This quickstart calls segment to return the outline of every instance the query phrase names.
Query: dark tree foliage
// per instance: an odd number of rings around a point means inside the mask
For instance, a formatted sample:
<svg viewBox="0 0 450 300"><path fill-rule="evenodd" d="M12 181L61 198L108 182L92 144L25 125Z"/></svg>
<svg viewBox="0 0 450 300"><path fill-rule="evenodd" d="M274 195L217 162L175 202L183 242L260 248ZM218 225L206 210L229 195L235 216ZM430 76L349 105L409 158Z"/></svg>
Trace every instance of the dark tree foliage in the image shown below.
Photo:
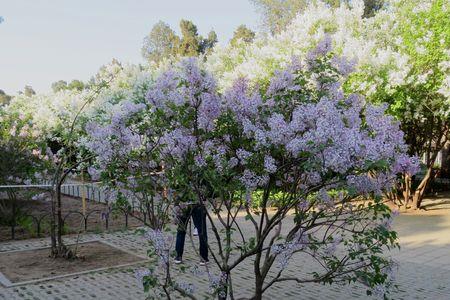
<svg viewBox="0 0 450 300"><path fill-rule="evenodd" d="M385 0L364 0L365 7L364 10L364 17L370 17L374 16L376 12L382 8L385 4Z"/></svg>
<svg viewBox="0 0 450 300"><path fill-rule="evenodd" d="M5 105L9 103L12 98L13 97L7 94L2 90L0 88L0 106L3 105Z"/></svg>
<svg viewBox="0 0 450 300"><path fill-rule="evenodd" d="M69 83L67 88L70 90L76 90L80 91L84 89L85 88L85 84L82 81L75 79Z"/></svg>
<svg viewBox="0 0 450 300"><path fill-rule="evenodd" d="M180 28L181 36L179 36L171 29L169 25L161 21L154 25L150 33L145 37L142 49L142 55L146 60L158 63L168 58L175 56L198 56L202 54L208 54L217 42L217 35L213 30L209 32L206 38L199 35L197 26L192 21L186 20L180 20Z"/></svg>
<svg viewBox="0 0 450 300"><path fill-rule="evenodd" d="M141 51L144 58L150 61L160 62L164 59L176 54L180 41L179 37L176 34L170 27L170 26L162 21L160 21L154 25L151 31L144 39L144 43Z"/></svg>
<svg viewBox="0 0 450 300"><path fill-rule="evenodd" d="M64 90L74 90L81 91L87 87L85 83L79 80L75 79L68 83L63 80L55 81L57 82L52 83L51 87L54 92L58 92Z"/></svg>
<svg viewBox="0 0 450 300"><path fill-rule="evenodd" d="M238 40L241 40L246 43L251 43L255 37L256 33L244 25L240 25L234 32L234 34L230 42L232 45L236 44Z"/></svg>
<svg viewBox="0 0 450 300"><path fill-rule="evenodd" d="M56 92L67 89L67 82L63 80L59 80L57 81L52 83L51 86L52 90L55 92Z"/></svg>
<svg viewBox="0 0 450 300"><path fill-rule="evenodd" d="M211 30L208 34L207 38L202 40L201 45L201 53L208 54L210 53L212 49L218 41L217 34L214 32L216 31Z"/></svg>
<svg viewBox="0 0 450 300"><path fill-rule="evenodd" d="M29 85L26 85L24 88L23 94L27 97L30 97L36 94L36 93L33 88Z"/></svg>
<svg viewBox="0 0 450 300"><path fill-rule="evenodd" d="M180 24L181 34L182 35L178 52L181 56L197 56L200 52L201 47L200 46L201 41L198 32L197 26L190 21L186 20L181 20Z"/></svg>

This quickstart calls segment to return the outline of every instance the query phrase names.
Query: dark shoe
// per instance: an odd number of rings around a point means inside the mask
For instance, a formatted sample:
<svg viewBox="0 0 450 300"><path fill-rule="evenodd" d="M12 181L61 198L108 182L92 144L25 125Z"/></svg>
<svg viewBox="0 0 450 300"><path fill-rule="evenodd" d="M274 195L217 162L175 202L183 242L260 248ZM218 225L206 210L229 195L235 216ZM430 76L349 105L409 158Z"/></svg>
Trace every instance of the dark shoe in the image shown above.
<svg viewBox="0 0 450 300"><path fill-rule="evenodd" d="M182 257L177 256L174 260L174 263L177 264L181 264L182 262Z"/></svg>

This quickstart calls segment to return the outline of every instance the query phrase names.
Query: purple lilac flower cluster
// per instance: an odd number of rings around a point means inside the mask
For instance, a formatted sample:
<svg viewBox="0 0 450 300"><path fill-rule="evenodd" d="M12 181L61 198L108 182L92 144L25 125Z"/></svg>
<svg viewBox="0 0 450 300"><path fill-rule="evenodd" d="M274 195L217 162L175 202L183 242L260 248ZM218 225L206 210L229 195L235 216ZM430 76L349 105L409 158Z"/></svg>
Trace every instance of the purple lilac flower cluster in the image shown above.
<svg viewBox="0 0 450 300"><path fill-rule="evenodd" d="M144 277L152 275L152 272L148 269L143 268L135 270L135 277L140 284L142 285L143 283Z"/></svg>
<svg viewBox="0 0 450 300"><path fill-rule="evenodd" d="M223 298L224 297L226 296L224 289L227 284L227 282L228 278L226 273L222 272L220 275L216 275L209 273L208 274L209 282L209 286L212 293L213 293L217 292L219 296Z"/></svg>
<svg viewBox="0 0 450 300"><path fill-rule="evenodd" d="M394 165L394 171L397 173L404 173L410 175L410 176L420 171L420 161L418 157L409 157L408 155L404 154L399 154Z"/></svg>
<svg viewBox="0 0 450 300"><path fill-rule="evenodd" d="M299 183L304 187L322 184L322 175L330 171L347 177L345 184L352 186L360 193L380 192L379 179L364 174L367 162L390 161L394 167L384 173L384 178L390 178L389 173L406 172L413 173L417 171L416 163L403 153L406 148L398 123L385 114L385 107L367 104L362 97L353 94L345 96L339 80L329 80L318 87L311 85L299 86L299 77L304 82L317 80L314 66L304 69L296 58L289 67L275 73L266 90L251 86L247 79L237 80L233 86L221 95L217 90L214 78L199 67L196 59L190 58L169 69L158 78L147 93L150 117L155 111L161 111L163 128L156 136L144 139L157 141L161 146L158 150L162 154L161 159L183 161L188 153L193 153L195 167L206 168L211 161L217 172L227 172L231 169L239 169L236 178L242 182L244 188L253 190L266 184L270 176L279 176L274 174L287 158L295 159L307 156L311 169L288 168L276 181L278 185L291 184L297 173L310 174L315 176L301 176L305 180ZM145 105L125 102L120 110L112 116L110 125L89 124L86 129L90 137L87 147L97 154L100 169L118 157L127 157L132 150L142 146L142 138L127 121L130 116L145 109ZM213 137L205 136L215 131L219 119L226 114L231 114L236 123L238 132L242 132L248 143L253 149L240 147L236 149L230 148L230 133ZM310 53L306 61L328 55L332 50L330 37L325 37ZM333 56L330 63L344 77L350 71L352 64L342 57ZM300 96L308 101L297 101ZM284 97L274 98L276 94Z"/></svg>
<svg viewBox="0 0 450 300"><path fill-rule="evenodd" d="M128 156L130 152L139 147L142 146L141 136L133 130L133 128L127 125L127 121L132 114L142 111L144 105L133 105L127 102L124 102L116 113L112 114L110 124L101 124L94 122L88 123L85 128L90 140L84 143L86 147L96 155L100 168L105 168L112 160L124 158Z"/></svg>
<svg viewBox="0 0 450 300"><path fill-rule="evenodd" d="M191 284L193 283L180 282L178 284L177 282L177 287L183 291L188 294L194 294L196 289L195 285Z"/></svg>
<svg viewBox="0 0 450 300"><path fill-rule="evenodd" d="M307 247L309 240L306 234L301 230L296 233L292 239L284 243L276 244L272 246L271 250L273 254L277 256L277 259L279 268L284 269L287 267L291 258L294 253Z"/></svg>
<svg viewBox="0 0 450 300"><path fill-rule="evenodd" d="M164 234L164 232L160 230L148 229L145 236L151 243L162 264L166 265L169 264L170 254L170 250L172 246L173 242L173 236Z"/></svg>

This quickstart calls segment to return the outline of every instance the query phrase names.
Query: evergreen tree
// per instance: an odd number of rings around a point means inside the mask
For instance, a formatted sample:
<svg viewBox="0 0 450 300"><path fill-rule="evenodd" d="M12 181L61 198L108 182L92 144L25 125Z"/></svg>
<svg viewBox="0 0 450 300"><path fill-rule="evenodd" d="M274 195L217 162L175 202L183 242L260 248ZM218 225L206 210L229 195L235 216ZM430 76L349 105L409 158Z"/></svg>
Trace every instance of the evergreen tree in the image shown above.
<svg viewBox="0 0 450 300"><path fill-rule="evenodd" d="M180 23L181 34L182 34L180 45L177 53L181 56L198 56L200 52L201 48L201 40L198 34L197 26L191 21L185 20L181 20Z"/></svg>
<svg viewBox="0 0 450 300"><path fill-rule="evenodd" d="M1 89L0 90L0 106L3 105L8 104L12 98L13 97L9 95Z"/></svg>
<svg viewBox="0 0 450 300"><path fill-rule="evenodd" d="M236 44L238 40L241 40L246 43L251 43L255 37L255 32L248 28L244 25L240 25L234 32L234 34L230 42L232 45Z"/></svg>
<svg viewBox="0 0 450 300"><path fill-rule="evenodd" d="M51 86L52 89L55 93L59 91L67 89L67 82L63 80L59 80L57 81L52 83Z"/></svg>
<svg viewBox="0 0 450 300"><path fill-rule="evenodd" d="M26 85L23 92L26 97L30 97L36 94L36 93L33 88L29 85Z"/></svg>
<svg viewBox="0 0 450 300"><path fill-rule="evenodd" d="M216 31L211 30L208 34L207 38L206 39L202 39L200 52L203 54L209 54L214 47L218 40L217 35L215 32Z"/></svg>
<svg viewBox="0 0 450 300"><path fill-rule="evenodd" d="M81 91L85 88L85 84L82 81L75 79L68 84L67 88L70 90L76 90Z"/></svg>

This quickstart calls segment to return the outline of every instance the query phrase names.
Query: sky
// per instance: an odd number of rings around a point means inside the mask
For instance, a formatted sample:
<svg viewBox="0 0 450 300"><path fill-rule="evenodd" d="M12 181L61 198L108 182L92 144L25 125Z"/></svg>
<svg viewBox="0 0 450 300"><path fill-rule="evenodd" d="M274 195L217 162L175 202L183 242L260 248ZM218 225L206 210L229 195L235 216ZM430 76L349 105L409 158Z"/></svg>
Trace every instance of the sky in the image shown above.
<svg viewBox="0 0 450 300"><path fill-rule="evenodd" d="M253 5L247 0L67 0L0 0L0 15L4 20L0 25L0 88L9 94L15 94L26 85L31 85L37 93L51 91L51 83L62 79L68 81L74 79L87 80L97 71L99 67L115 58L122 62L143 63L140 51L143 39L155 23L161 20L169 24L175 31L179 32L178 24L181 19L191 20L197 25L199 33L205 36L212 29L216 31L220 43L224 44L231 38L237 26L244 24L256 31L258 27L258 16Z"/></svg>

